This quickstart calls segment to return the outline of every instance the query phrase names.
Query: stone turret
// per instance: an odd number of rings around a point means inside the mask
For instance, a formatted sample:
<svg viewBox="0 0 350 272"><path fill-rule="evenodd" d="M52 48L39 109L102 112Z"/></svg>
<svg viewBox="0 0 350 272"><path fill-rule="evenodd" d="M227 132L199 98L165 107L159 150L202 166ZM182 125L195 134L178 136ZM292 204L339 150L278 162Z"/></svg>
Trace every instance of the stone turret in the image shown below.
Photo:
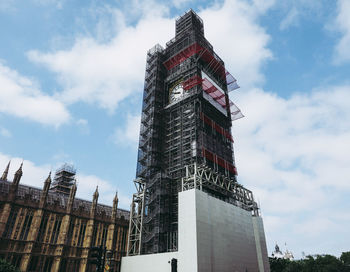
<svg viewBox="0 0 350 272"><path fill-rule="evenodd" d="M20 181L23 174L22 168L23 166L23 162L22 162L19 169L16 172L14 176L13 183L13 185L17 187L18 186Z"/></svg>
<svg viewBox="0 0 350 272"><path fill-rule="evenodd" d="M98 190L98 186L97 186L95 191L93 195L93 199L91 208L90 213L90 217L93 218L95 216L98 200L99 195Z"/></svg>
<svg viewBox="0 0 350 272"><path fill-rule="evenodd" d="M118 193L117 191L113 200L112 215L112 220L115 221L117 215L118 203L119 199L118 201Z"/></svg>
<svg viewBox="0 0 350 272"><path fill-rule="evenodd" d="M45 181L43 191L47 193L50 188L51 182L51 171L50 171L48 176L46 180Z"/></svg>
<svg viewBox="0 0 350 272"><path fill-rule="evenodd" d="M2 175L1 180L3 180L7 181L8 171L9 173L10 162L12 161L9 161L7 166L5 170Z"/></svg>
<svg viewBox="0 0 350 272"><path fill-rule="evenodd" d="M83 259L80 264L80 270L78 271L86 271L87 261L89 252L89 248L91 247L93 233L94 223L97 206L99 194L98 191L98 185L93 195L93 199L90 212L90 218L87 224L84 242L83 247L85 248L82 253L82 257Z"/></svg>
<svg viewBox="0 0 350 272"><path fill-rule="evenodd" d="M51 182L51 170L50 172L46 180L45 180L43 189L40 199L40 206L41 208L45 205L48 192L50 188Z"/></svg>
<svg viewBox="0 0 350 272"><path fill-rule="evenodd" d="M72 187L71 187L69 196L68 200L67 209L68 213L70 213L72 209L74 200L76 193L77 188L76 181L75 181Z"/></svg>

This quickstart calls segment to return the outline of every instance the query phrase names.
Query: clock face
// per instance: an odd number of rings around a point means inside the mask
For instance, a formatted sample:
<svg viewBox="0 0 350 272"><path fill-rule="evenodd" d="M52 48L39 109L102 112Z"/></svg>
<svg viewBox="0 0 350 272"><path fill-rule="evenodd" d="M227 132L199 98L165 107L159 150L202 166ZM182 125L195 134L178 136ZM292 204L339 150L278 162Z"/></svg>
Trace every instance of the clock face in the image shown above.
<svg viewBox="0 0 350 272"><path fill-rule="evenodd" d="M184 91L182 83L180 83L174 86L174 87L170 89L169 100L170 103L174 102L182 98L184 93Z"/></svg>

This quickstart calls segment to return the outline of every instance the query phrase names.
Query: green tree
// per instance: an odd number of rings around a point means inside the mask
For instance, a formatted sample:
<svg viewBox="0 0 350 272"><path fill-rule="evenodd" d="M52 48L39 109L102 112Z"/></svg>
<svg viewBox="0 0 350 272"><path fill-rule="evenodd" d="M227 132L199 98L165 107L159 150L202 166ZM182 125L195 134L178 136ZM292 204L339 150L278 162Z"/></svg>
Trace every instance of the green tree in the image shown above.
<svg viewBox="0 0 350 272"><path fill-rule="evenodd" d="M19 270L14 266L2 259L0 259L0 272L20 272L20 270Z"/></svg>
<svg viewBox="0 0 350 272"><path fill-rule="evenodd" d="M271 272L279 272L284 271L284 270L288 265L290 262L289 260L278 258L269 258L269 260Z"/></svg>
<svg viewBox="0 0 350 272"><path fill-rule="evenodd" d="M343 252L341 255L340 260L346 265L350 265L350 251L348 252Z"/></svg>
<svg viewBox="0 0 350 272"><path fill-rule="evenodd" d="M303 271L303 265L302 261L290 261L286 267L284 268L283 272L299 272Z"/></svg>
<svg viewBox="0 0 350 272"><path fill-rule="evenodd" d="M350 251L348 252L343 252L341 255L340 259L344 266L344 270L342 271L346 272L350 272Z"/></svg>
<svg viewBox="0 0 350 272"><path fill-rule="evenodd" d="M305 259L301 260L292 261L281 259L271 258L269 259L270 263L271 272L350 272L350 252L344 252L339 259L334 256L326 254L326 255L307 256Z"/></svg>

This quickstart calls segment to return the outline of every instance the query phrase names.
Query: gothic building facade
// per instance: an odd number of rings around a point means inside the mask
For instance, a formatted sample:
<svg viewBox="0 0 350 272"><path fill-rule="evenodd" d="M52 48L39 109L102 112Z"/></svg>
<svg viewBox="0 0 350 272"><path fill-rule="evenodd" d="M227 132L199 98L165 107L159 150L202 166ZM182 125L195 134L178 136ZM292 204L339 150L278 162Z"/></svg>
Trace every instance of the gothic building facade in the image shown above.
<svg viewBox="0 0 350 272"><path fill-rule="evenodd" d="M0 179L0 258L4 259L16 266L22 271L96 271L95 266L88 263L90 249L94 246L102 246L113 253L108 260L110 271L119 271L121 258L126 252L129 212L118 208L118 198L116 193L112 207L98 204L98 189L94 192L92 201L83 200L75 197L77 188L75 180L75 171L70 165L65 165L57 171L54 180L51 185L51 172L45 181L42 189L20 184L22 173L22 164L16 172L12 181L8 181L9 163Z"/></svg>

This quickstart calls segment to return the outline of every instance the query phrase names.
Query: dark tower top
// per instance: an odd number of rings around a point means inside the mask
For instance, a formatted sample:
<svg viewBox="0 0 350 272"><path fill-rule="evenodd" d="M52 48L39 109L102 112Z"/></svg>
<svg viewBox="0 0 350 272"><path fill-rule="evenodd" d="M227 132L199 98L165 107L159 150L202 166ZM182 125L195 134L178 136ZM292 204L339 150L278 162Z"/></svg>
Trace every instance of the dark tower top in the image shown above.
<svg viewBox="0 0 350 272"><path fill-rule="evenodd" d="M189 11L182 16L177 19L176 22L175 37L177 38L184 34L185 32L190 31L195 31L203 35L204 37L204 31L203 22L201 18L192 10Z"/></svg>

